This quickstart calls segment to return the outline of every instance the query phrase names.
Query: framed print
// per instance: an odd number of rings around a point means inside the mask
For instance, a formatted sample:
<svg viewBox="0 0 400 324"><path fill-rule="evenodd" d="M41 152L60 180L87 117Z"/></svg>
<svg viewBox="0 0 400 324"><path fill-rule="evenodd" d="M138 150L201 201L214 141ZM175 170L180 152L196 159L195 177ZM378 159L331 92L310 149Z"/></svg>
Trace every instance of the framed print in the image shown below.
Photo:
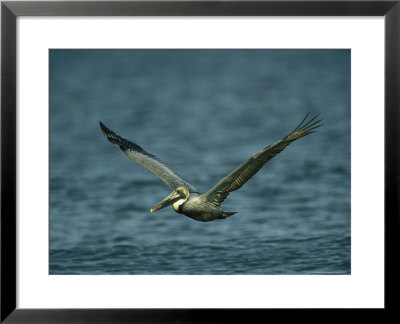
<svg viewBox="0 0 400 324"><path fill-rule="evenodd" d="M398 173L399 1L253 1L130 1L122 2L2 1L2 108L1 321L10 322L232 322L238 314L257 317L272 309L354 308L392 310L394 301L389 297L397 283L392 261L398 245Z"/></svg>

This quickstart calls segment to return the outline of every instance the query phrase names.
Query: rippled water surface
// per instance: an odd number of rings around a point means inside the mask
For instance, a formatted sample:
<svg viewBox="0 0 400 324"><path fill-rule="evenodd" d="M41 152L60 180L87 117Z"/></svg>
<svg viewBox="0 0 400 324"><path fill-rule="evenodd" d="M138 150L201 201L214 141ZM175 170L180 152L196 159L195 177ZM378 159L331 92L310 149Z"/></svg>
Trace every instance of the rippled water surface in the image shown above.
<svg viewBox="0 0 400 324"><path fill-rule="evenodd" d="M349 274L351 270L350 201L350 51L346 50L50 50L50 274ZM227 174L257 151L286 135L297 126L307 112L321 115L325 123L317 132L295 142L267 164L239 190L232 193L224 203L224 210L238 212L230 218L207 223L197 222L173 211L171 207L152 213L148 210L170 193L170 189L154 175L128 158L106 140L99 127L99 119L120 135L136 143L165 161L201 192L205 192Z"/></svg>

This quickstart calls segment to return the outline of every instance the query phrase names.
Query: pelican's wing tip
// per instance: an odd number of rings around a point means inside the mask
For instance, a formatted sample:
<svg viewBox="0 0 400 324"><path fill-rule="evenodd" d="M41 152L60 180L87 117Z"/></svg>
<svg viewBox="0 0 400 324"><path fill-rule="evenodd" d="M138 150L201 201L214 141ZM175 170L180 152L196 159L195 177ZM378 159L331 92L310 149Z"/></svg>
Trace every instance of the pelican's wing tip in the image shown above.
<svg viewBox="0 0 400 324"><path fill-rule="evenodd" d="M109 129L105 126L105 124L101 122L103 121L99 121L100 128L104 131Z"/></svg>
<svg viewBox="0 0 400 324"><path fill-rule="evenodd" d="M103 133L106 137L107 138L110 140L110 135L116 135L115 133L108 128L105 124L100 121L99 120L99 124L101 129Z"/></svg>
<svg viewBox="0 0 400 324"><path fill-rule="evenodd" d="M324 125L324 123L320 123L324 120L322 118L318 119L320 115L318 114L317 114L311 118L307 118L310 114L310 111L292 132L291 134L298 132L302 132L306 135L309 134L316 129Z"/></svg>

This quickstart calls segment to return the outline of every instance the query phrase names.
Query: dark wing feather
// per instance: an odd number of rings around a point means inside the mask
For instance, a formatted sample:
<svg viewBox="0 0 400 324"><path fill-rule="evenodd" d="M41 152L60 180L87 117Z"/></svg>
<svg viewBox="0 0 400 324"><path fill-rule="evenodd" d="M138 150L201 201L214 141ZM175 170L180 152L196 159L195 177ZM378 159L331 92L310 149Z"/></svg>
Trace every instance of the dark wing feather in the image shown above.
<svg viewBox="0 0 400 324"><path fill-rule="evenodd" d="M118 147L131 159L137 162L149 170L156 175L162 180L173 190L180 186L186 187L191 192L198 192L197 189L182 179L182 177L170 168L161 160L155 156L143 150L140 146L125 139L116 134L105 126L101 121L100 126L105 136L110 142Z"/></svg>
<svg viewBox="0 0 400 324"><path fill-rule="evenodd" d="M256 153L224 178L216 185L203 195L203 197L215 205L220 206L222 202L226 199L229 193L238 189L263 167L263 165L273 158L288 146L292 142L311 133L315 132L315 129L321 126L321 120L314 121L318 116L315 117L306 122L308 115L308 113L300 124L288 135L280 140Z"/></svg>

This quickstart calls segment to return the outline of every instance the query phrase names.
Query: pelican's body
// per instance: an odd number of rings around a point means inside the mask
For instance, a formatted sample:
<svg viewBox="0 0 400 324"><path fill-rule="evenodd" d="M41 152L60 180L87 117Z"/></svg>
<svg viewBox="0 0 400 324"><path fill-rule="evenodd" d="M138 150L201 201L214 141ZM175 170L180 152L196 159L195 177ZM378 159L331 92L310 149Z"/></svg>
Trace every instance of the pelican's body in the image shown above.
<svg viewBox="0 0 400 324"><path fill-rule="evenodd" d="M232 215L237 212L225 212L219 207L209 202L204 196L197 193L193 193L189 195L186 201L181 204L175 203L173 204L173 208L176 212L181 213L193 219L200 221L211 221L217 219L223 219Z"/></svg>
<svg viewBox="0 0 400 324"><path fill-rule="evenodd" d="M236 213L237 212L226 212L221 209L221 203L226 199L230 192L237 190L246 182L266 163L284 149L292 142L311 133L313 133L317 127L321 126L320 121L315 121L315 117L306 122L308 114L294 131L280 140L269 146L257 152L253 155L204 194L200 194L197 189L188 183L180 176L163 162L155 156L145 151L138 145L124 139L107 128L104 124L100 122L101 129L106 137L110 142L118 147L133 160L145 167L158 176L174 191L151 209L151 212L172 205L174 210L196 220L205 222L217 219L224 219Z"/></svg>

